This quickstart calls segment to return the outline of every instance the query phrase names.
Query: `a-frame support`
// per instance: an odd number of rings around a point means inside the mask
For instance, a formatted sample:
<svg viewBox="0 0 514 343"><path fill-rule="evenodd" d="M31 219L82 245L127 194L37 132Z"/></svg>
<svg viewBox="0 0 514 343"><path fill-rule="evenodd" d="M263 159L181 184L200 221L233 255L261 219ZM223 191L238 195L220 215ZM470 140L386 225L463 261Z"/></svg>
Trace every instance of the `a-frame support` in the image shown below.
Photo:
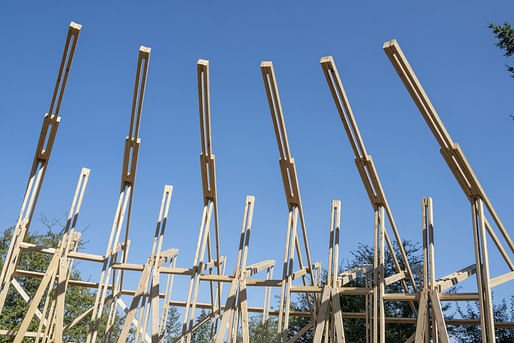
<svg viewBox="0 0 514 343"><path fill-rule="evenodd" d="M216 336L215 343L223 343L226 332L228 328L228 337L227 342L231 343L232 341L237 339L237 334L232 338L233 327L236 326L236 332L238 325L234 325L234 317L238 323L238 311L241 315L242 333L244 343L248 343L248 315L246 301L246 287L245 274L248 248L253 217L254 203L254 196L247 196L245 203L242 228L240 237L240 241L236 265L234 272L234 278L231 284L219 329Z"/></svg>
<svg viewBox="0 0 514 343"><path fill-rule="evenodd" d="M332 200L329 246L329 253L327 275L326 283L323 289L321 297L321 302L317 316L314 332L313 343L321 343L324 332L325 338L325 342L338 343L345 343L344 329L343 324L342 314L340 306L340 295L338 291L338 267L340 223L341 203L339 200Z"/></svg>
<svg viewBox="0 0 514 343"><path fill-rule="evenodd" d="M315 280L308 243L307 234L296 169L294 158L291 156L283 114L272 62L265 61L260 64L268 101L276 136L280 157L279 163L289 212L282 280L278 324L278 342L287 342L287 335L289 319L290 295L290 289L294 273L294 255L296 249L301 275L304 285L307 285L306 274L310 275L311 285L314 285ZM301 226L305 253L308 265L304 266L302 252L297 234L297 228L298 218L299 217ZM307 294L309 306L312 305ZM314 320L314 310L312 310Z"/></svg>
<svg viewBox="0 0 514 343"><path fill-rule="evenodd" d="M4 262L0 276L0 313L2 312L11 282L14 278L14 274L20 257L20 246L27 234L47 168L61 117L59 115L60 108L81 28L81 25L71 22L69 28L57 79L48 113L45 114L36 150L20 212Z"/></svg>
<svg viewBox="0 0 514 343"><path fill-rule="evenodd" d="M161 340L159 326L160 321L159 314L159 281L160 277L159 270L160 265L176 256L179 250L171 249L162 252L163 238L167 220L171 199L173 187L166 184L164 188L159 215L150 257L145 265L142 273L134 296L119 337L118 338L118 343L124 343L127 339L128 335L137 311L139 308L139 318L136 330L136 342L138 341L139 333L143 331L142 340L145 335L147 327L148 319L151 307L152 316L151 320L152 324L152 343L157 343ZM144 300L149 297L149 301ZM142 328L142 321L144 324Z"/></svg>
<svg viewBox="0 0 514 343"><path fill-rule="evenodd" d="M433 208L431 198L422 198L422 224L423 258L423 271L420 298L416 328L414 339L414 343L429 343L431 338L434 343L440 342L445 343L449 343L449 338L439 296L439 290L436 286L435 275L434 240Z"/></svg>
<svg viewBox="0 0 514 343"><path fill-rule="evenodd" d="M116 279L117 270L113 272L113 265L117 262L118 254L122 249L122 263L126 262L128 247L128 231L130 223L130 218L134 184L135 180L140 142L139 130L145 89L151 48L141 46L139 51L129 131L129 136L125 139L124 158L122 168L121 184L119 198L111 231L105 255L105 259L103 265L91 318L91 324L87 339L87 343L95 342L98 334L99 324L106 298L111 274L113 274L112 286L113 304L115 304L122 288L122 272L117 272L121 275ZM120 236L126 215L126 221L125 240L123 244L120 243ZM110 313L110 318L114 318L116 313ZM116 309L116 304L111 309Z"/></svg>
<svg viewBox="0 0 514 343"><path fill-rule="evenodd" d="M243 343L250 343L249 336L247 294L247 278L261 271L267 270L268 279L272 273L275 260L267 260L247 266L247 259L253 216L255 198L252 196L247 196L245 202L245 206L236 265L223 314L221 319L220 326L215 339L214 343L235 343L238 339L237 331L240 325ZM263 309L263 325L269 309L269 287L266 287L265 294L265 303ZM227 341L224 340L227 332Z"/></svg>
<svg viewBox="0 0 514 343"><path fill-rule="evenodd" d="M459 145L452 140L429 99L396 40L392 40L384 44L383 49L394 67L440 146L440 150L442 155L471 204L476 264L476 274L480 305L482 332L482 339L484 343L490 343L495 342L495 329L492 306L491 294L492 280L490 279L486 239L486 231L488 232L503 258L511 270L511 272L498 277L502 279L498 284L511 280L514 276L514 266L507 252L496 235L484 214L484 204L493 220L506 242L511 254L514 254L514 244L471 167Z"/></svg>

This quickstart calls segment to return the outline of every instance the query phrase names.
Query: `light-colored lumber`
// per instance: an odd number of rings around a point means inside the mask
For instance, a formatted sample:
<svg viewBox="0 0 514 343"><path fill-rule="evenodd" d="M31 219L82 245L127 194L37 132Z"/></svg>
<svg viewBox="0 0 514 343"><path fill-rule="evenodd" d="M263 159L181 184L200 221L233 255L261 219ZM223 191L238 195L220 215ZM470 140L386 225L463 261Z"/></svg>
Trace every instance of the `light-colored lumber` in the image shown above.
<svg viewBox="0 0 514 343"><path fill-rule="evenodd" d="M117 262L118 253L114 251L120 244L120 238L123 225L126 219L125 232L125 236L121 263L126 263L128 248L128 234L134 185L137 167L138 156L140 143L139 132L143 102L146 84L151 49L142 46L139 50L129 129L129 136L126 137L123 158L121 182L119 198L108 242L98 288L87 339L86 343L95 343L98 333L98 326L103 310L111 274L113 274L113 284L118 285L112 290L119 298L119 293L116 288L122 289L122 273L118 276L120 281L118 283L116 272L112 270L112 265Z"/></svg>
<svg viewBox="0 0 514 343"><path fill-rule="evenodd" d="M288 288L292 280L290 275L294 273L293 268L293 257L296 251L300 270L304 267L302 253L298 237L289 231L296 231L296 224L299 216L303 241L303 251L306 256L307 266L312 266L310 251L308 243L307 233L296 168L294 159L291 155L279 93L272 62L268 61L263 61L260 66L265 88L280 156L279 163L284 189L287 204L289 212L284 263L283 266L282 286L280 300L280 313L278 321L278 335L281 342L287 342L288 320L288 305L290 293ZM313 286L315 278L312 269L309 269L310 282ZM302 277L303 284L307 286L307 281L304 274ZM310 305L309 295L307 295L308 304ZM284 311L284 301L286 307Z"/></svg>
<svg viewBox="0 0 514 343"><path fill-rule="evenodd" d="M414 101L435 137L441 147L441 151L445 159L465 193L472 202L475 197L482 199L506 241L512 253L514 253L514 245L500 219L486 195L476 176L464 155L458 144L454 143L443 124L415 74L396 40L385 42L383 48L394 67Z"/></svg>
<svg viewBox="0 0 514 343"><path fill-rule="evenodd" d="M47 296L49 298L51 289L61 263L67 263L63 260L63 254L66 255L66 251L72 248L68 241L72 239L82 202L88 179L90 172L88 168L83 168L81 171L73 199L66 225L64 229L63 237L60 242L58 247L53 255L51 260L34 296L31 300L27 311L23 320L18 328L18 333L14 340L15 343L21 343L37 309L46 292L49 285L51 286ZM57 343L62 342L62 322L58 320L57 325L58 332L61 336L57 336ZM64 306L64 299L60 296L59 301ZM43 312L44 314L46 310L46 304ZM61 267L61 273L64 271ZM59 316L57 318L63 318Z"/></svg>
<svg viewBox="0 0 514 343"><path fill-rule="evenodd" d="M0 277L0 313L2 312L6 297L20 257L20 246L27 234L42 185L47 168L60 121L59 112L75 51L81 28L81 25L71 22L68 31L64 50L49 110L47 114L45 114L38 141L34 158L20 212L14 230L8 250L5 257Z"/></svg>
<svg viewBox="0 0 514 343"><path fill-rule="evenodd" d="M359 277L364 275L369 272L373 270L373 265L369 264L364 264L364 265L353 268L351 270L343 272L338 275L338 279L340 280L340 285L343 286L349 282L354 280Z"/></svg>
<svg viewBox="0 0 514 343"><path fill-rule="evenodd" d="M322 291L321 302L317 316L317 320L315 325L313 341L315 343L321 343L324 325L327 318L329 314L330 308L331 289L330 286L325 286Z"/></svg>
<svg viewBox="0 0 514 343"><path fill-rule="evenodd" d="M439 298L437 290L431 290L429 294L431 299L432 307L433 311L432 312L434 318L438 325L436 326L439 339L443 343L449 343L449 338L444 317Z"/></svg>
<svg viewBox="0 0 514 343"><path fill-rule="evenodd" d="M436 281L434 287L438 289L439 292L443 292L448 289L454 286L468 278L476 273L476 266L477 265L473 264L458 271L450 274Z"/></svg>
<svg viewBox="0 0 514 343"><path fill-rule="evenodd" d="M490 280L490 287L492 288L499 285L514 279L514 272L509 272L494 278Z"/></svg>
<svg viewBox="0 0 514 343"><path fill-rule="evenodd" d="M419 308L416 326L416 328L415 343L423 343L424 341L425 333L425 329L427 312L427 308L428 292L426 291L422 291L420 300L419 304Z"/></svg>
<svg viewBox="0 0 514 343"><path fill-rule="evenodd" d="M383 206L387 215L401 253L404 264L405 265L414 289L416 288L408 260L395 222L389 204L387 200L371 157L367 152L347 96L332 56L322 57L320 62L325 76L342 122L355 155L355 159L358 170L373 207ZM388 244L391 254L396 260L394 249ZM399 264L395 262L397 272L401 272ZM404 288L407 292L409 291L406 284L402 282Z"/></svg>

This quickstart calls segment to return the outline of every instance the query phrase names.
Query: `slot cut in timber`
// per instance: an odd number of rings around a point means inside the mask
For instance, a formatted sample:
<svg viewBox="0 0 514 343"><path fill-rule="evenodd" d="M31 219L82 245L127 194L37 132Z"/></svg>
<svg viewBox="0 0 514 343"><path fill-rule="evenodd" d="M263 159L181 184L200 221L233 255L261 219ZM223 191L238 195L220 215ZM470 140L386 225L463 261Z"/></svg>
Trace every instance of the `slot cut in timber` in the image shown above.
<svg viewBox="0 0 514 343"><path fill-rule="evenodd" d="M59 113L72 62L81 28L81 25L71 22L68 31L64 50L60 65L57 79L48 113L44 117L42 126L33 162L23 200L20 212L4 262L0 276L0 313L2 312L8 291L16 269L20 256L20 245L27 235L31 221L47 168L60 120Z"/></svg>
<svg viewBox="0 0 514 343"><path fill-rule="evenodd" d="M332 56L322 57L320 63L334 101L342 122L355 155L355 162L360 176L366 190L372 206L376 213L380 208L384 208L385 212L399 248L401 256L414 292L418 291L414 278L398 229L374 164L371 156L367 154L365 146L352 110L336 66ZM385 241L391 254L397 273L401 273L403 271L400 266L387 231L385 231ZM409 288L404 278L399 279L406 293L410 292ZM413 312L416 313L416 308L411 301L410 306Z"/></svg>
<svg viewBox="0 0 514 343"><path fill-rule="evenodd" d="M215 157L212 150L210 112L210 98L209 61L200 58L197 63L198 95L202 152L200 156L200 160L204 207L195 253L184 314L184 320L182 326L182 333L179 342L191 342L192 333L195 329L194 321L198 295L206 251L207 250L208 263L214 262L218 277L224 274L224 258L220 256L220 248L217 199ZM221 307L222 282L209 280L212 318L211 339L216 329L220 315ZM211 249L211 238L210 229L212 216L214 216L215 242L215 259L213 260ZM208 273L212 273L211 268Z"/></svg>
<svg viewBox="0 0 514 343"><path fill-rule="evenodd" d="M149 60L151 49L142 46L139 50L135 84L129 128L129 135L125 141L119 198L105 254L105 258L99 280L94 306L91 317L90 327L86 343L95 343L97 338L99 323L101 318L109 287L109 282L112 274L112 286L113 305L119 299L123 285L123 270L117 271L113 269L113 265L117 263L118 255L117 247L122 245L122 255L121 262L126 263L128 251L128 232L130 224L130 219L133 193L140 142L139 135L139 130L142 107L146 84ZM119 242L124 221L126 222L124 243ZM115 318L116 306L111 306L109 318Z"/></svg>
<svg viewBox="0 0 514 343"><path fill-rule="evenodd" d="M300 270L304 268L302 253L297 233L298 216L299 217L302 230L303 248L307 261L307 268L310 278L310 282L313 287L315 279L308 242L307 233L294 158L292 158L289 146L281 103L272 62L267 61L263 61L260 66L265 88L280 156L279 164L289 213L288 218L288 225L286 233L286 244L284 257L278 325L277 331L281 341L287 342L287 334L289 319L290 288L294 273L293 267L295 250L297 257ZM304 273L301 278L305 287L307 284L307 280ZM313 321L315 321L315 309L310 308ZM314 295L314 303L317 304L317 295ZM310 307L309 295L307 293L307 301Z"/></svg>
<svg viewBox="0 0 514 343"><path fill-rule="evenodd" d="M513 266L501 245L487 222L484 213L484 204L510 249L511 253L514 253L514 244L494 208L488 198L478 179L458 144L454 143L447 131L396 40L392 40L384 43L383 48L386 54L412 98L440 146L440 151L448 166L470 202L472 210L474 241L476 264L477 287L479 291L481 321L482 325L482 340L487 343L495 342L494 323L492 316L492 303L490 299L490 282L486 236L485 231L489 232L502 255L511 269Z"/></svg>

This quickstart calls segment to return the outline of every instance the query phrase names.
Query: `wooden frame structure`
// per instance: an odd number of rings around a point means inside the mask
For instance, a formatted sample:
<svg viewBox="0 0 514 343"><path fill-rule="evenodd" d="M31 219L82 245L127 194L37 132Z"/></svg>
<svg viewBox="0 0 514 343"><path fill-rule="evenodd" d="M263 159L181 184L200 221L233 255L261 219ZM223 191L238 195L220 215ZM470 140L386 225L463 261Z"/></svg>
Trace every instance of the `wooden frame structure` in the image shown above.
<svg viewBox="0 0 514 343"><path fill-rule="evenodd" d="M235 268L232 275L225 275L226 257L221 255L215 161L211 138L209 62L200 58L197 65L201 145L200 165L204 206L192 268L176 268L178 249L164 249L164 236L173 190L171 185L165 184L151 251L144 264L128 263L129 242L128 235L140 142L139 133L151 48L141 47L139 51L128 136L125 141L119 197L105 255L78 252L81 234L75 230L90 172L86 167L81 170L62 238L57 247L43 247L23 241L27 234L44 178L60 121L59 112L81 26L71 22L49 112L45 115L21 209L0 275L0 314L10 289L18 292L28 304L28 309L16 330L0 330L0 334L14 337L12 342L20 342L29 337L36 342L62 342L65 331L90 317L87 343L97 342L103 334L105 341L125 342L134 326L134 342L162 342L170 306L184 307L181 336L174 341L192 343L193 332L210 320L210 342L250 343L249 312L263 313L261 324L265 325L270 316L277 316L277 343L293 343L311 329L316 343L345 343L343 318L365 319L367 343L386 343L385 326L390 322L416 324L416 331L406 342L450 342L446 325L481 325L483 342L495 342L495 327L514 327L514 323L494 323L490 288L514 279L514 265L511 259L514 245L458 144L453 142L396 41L384 43L385 51L441 147L441 153L470 202L472 211L475 263L440 279L435 278L433 205L431 198L422 198L423 265L419 271L411 268L372 158L367 152L333 58L323 57L320 63L355 157L356 166L374 210L374 265L366 264L339 274L339 242L341 223L341 202L333 199L331 209L327 279L321 283L321 263L312 263L295 162L290 150L273 64L265 61L260 65L280 157L279 163L288 210L282 277L273 280L274 259L247 265L247 261L255 200L251 195L246 196ZM65 325L64 317L67 289L70 285L96 289L95 305ZM479 301L481 317L479 321L444 319L440 301ZM72 280L70 276L75 259L101 263L99 282ZM50 262L45 272L16 269L23 250L50 255ZM486 231L511 271L495 278L490 277ZM385 301L407 301L415 317L391 318L386 316ZM361 313L344 313L340 305L340 295L365 296L365 307ZM171 300L175 275L186 276L190 279L186 301ZM449 288L475 274L477 279L477 293L444 293ZM248 287L264 287L264 303L262 307L249 307ZM291 311L291 293L305 293L309 307L307 312ZM16 279L16 275L42 279L34 295L29 295ZM292 337L288 332L290 316L309 317L309 323ZM141 272L136 290L123 289L125 271ZM198 299L201 281L209 283L210 303L200 303ZM385 252L387 245L397 272L390 276L385 273ZM112 328L119 315L118 306L125 313L120 335L113 337ZM270 310L272 287L280 288L279 310ZM386 218L400 251L400 260L396 255L386 228ZM404 293L388 293L385 288L395 282L401 282ZM365 278L365 287L348 287L347 283L359 277ZM197 308L209 309L207 317L195 323ZM35 316L39 320L37 332L28 331ZM103 315L107 318L105 332L101 334L99 324ZM498 229L507 245L505 249L493 229ZM166 288L161 292L161 276L167 277ZM129 306L125 305L122 296L133 296ZM263 279L250 278L262 272L267 274ZM224 300L223 283L230 284ZM295 279L302 279L302 285L293 285ZM214 220L214 240L211 228ZM415 272L421 274L416 282Z"/></svg>
<svg viewBox="0 0 514 343"><path fill-rule="evenodd" d="M132 202L140 142L139 132L150 54L151 49L142 46L139 51L129 130L129 135L125 141L124 154L119 198L107 246L95 300L91 316L90 331L87 338L87 343L96 342L100 321L107 296L110 279L112 274L111 294L112 298L108 320L107 331L114 320L117 308L116 304L120 301L121 291L123 287L123 268L114 268L118 261L119 252L122 251L121 262L123 267L127 260L129 243L128 238ZM124 243L120 242L120 236L125 221L125 236Z"/></svg>
<svg viewBox="0 0 514 343"><path fill-rule="evenodd" d="M495 342L495 326L492 307L491 288L507 281L514 279L514 266L508 254L484 214L484 204L510 250L510 254L514 254L514 244L477 178L459 145L452 140L407 60L396 40L384 43L383 49L397 72L440 146L442 155L471 204L472 214L477 284L481 316L482 338L483 342ZM486 231L487 231L507 264L511 272L491 279L489 269Z"/></svg>
<svg viewBox="0 0 514 343"><path fill-rule="evenodd" d="M278 329L279 342L287 342L291 293L293 289L292 281L301 276L304 286L307 285L306 273L310 276L310 285L314 286L316 282L314 270L315 266L312 262L308 243L306 226L294 158L291 155L279 93L272 62L264 61L260 66L273 123L280 156L279 164L289 213L288 218L285 253L284 257L279 310ZM307 262L306 267L303 262L302 252L297 233L298 217L302 228L303 247ZM294 259L295 251L297 256L300 270L294 272ZM307 302L311 308L313 325L315 321L315 308L312 307L308 297ZM317 304L317 295L313 303Z"/></svg>

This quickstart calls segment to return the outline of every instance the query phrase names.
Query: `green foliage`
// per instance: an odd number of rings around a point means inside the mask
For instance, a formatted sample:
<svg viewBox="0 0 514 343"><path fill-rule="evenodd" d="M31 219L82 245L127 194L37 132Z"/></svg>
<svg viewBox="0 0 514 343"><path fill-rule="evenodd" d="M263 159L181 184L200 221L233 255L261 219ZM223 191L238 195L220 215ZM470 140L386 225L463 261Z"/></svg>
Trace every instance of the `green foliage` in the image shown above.
<svg viewBox="0 0 514 343"><path fill-rule="evenodd" d="M182 331L181 330L182 326L179 320L180 318L177 308L172 306L169 310L166 322L166 325L164 333L163 342L168 343L173 343L176 338L180 337Z"/></svg>
<svg viewBox="0 0 514 343"><path fill-rule="evenodd" d="M488 26L499 41L495 45L506 52L503 54L507 57L514 55L514 30L509 23L506 22L502 25L497 25L490 23ZM511 77L514 77L514 67L506 65L508 71L512 73Z"/></svg>
<svg viewBox="0 0 514 343"><path fill-rule="evenodd" d="M263 323L262 322L262 315L254 315L249 318L249 337L250 342L271 343L275 343L277 340L277 323L276 318L270 318Z"/></svg>
<svg viewBox="0 0 514 343"><path fill-rule="evenodd" d="M458 326L453 331L453 335L458 342L475 343L482 342L481 331L481 326ZM495 322L514 322L514 296L511 296L510 307L504 298L500 304L493 304L493 313ZM480 320L479 304L476 302L474 308L468 303L465 311L460 308L460 306L457 306L457 312L460 318L467 319L473 319ZM500 328L496 328L495 331L497 343L507 343L514 342L514 329Z"/></svg>
<svg viewBox="0 0 514 343"><path fill-rule="evenodd" d="M93 306L95 299L95 292L88 288L68 285L66 292L66 300L64 318L64 326L70 323L78 316ZM28 305L11 285L0 318L0 329L16 330L20 325L28 309ZM24 241L47 247L57 248L64 231L53 232L52 228L59 224L57 220L49 221L42 217L42 222L45 227L44 233L29 232ZM27 251L22 251L17 269L21 269L39 272L45 272L51 259L51 255ZM88 317L70 329L65 331L63 337L63 341L85 342L89 328L89 317ZM15 278L31 298L35 293L40 283L40 279L30 277L19 276ZM0 255L2 259L0 267L2 267L11 240L13 228L8 228L3 233L0 239ZM110 304L106 304L100 324L100 328L98 337L99 341L105 341L105 328L107 320L107 315ZM117 316L111 332L111 337L118 337L121 326L121 318ZM37 331L40 322L35 315L27 331ZM73 268L69 279L80 280L80 274L78 270ZM13 337L0 336L0 342L12 342ZM42 299L38 309L42 312L46 298L46 294ZM33 340L26 338L23 342L32 342Z"/></svg>
<svg viewBox="0 0 514 343"><path fill-rule="evenodd" d="M208 319L204 324L201 325L198 329L193 332L192 337L192 342L199 343L209 343L209 341L211 333L211 323ZM196 324L200 322L208 316L209 316L209 313L204 309L203 308L200 314L197 318L196 320Z"/></svg>

